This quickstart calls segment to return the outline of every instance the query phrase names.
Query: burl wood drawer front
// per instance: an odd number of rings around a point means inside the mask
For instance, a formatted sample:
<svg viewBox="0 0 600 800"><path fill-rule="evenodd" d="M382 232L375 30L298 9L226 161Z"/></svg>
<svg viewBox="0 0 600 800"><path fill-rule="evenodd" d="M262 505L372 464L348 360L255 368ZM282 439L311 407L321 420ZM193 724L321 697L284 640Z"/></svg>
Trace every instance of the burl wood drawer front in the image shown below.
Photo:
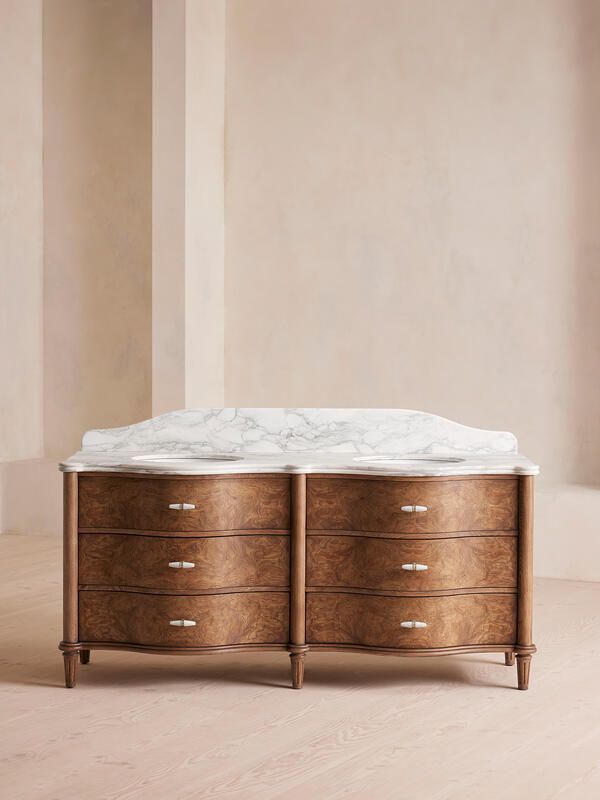
<svg viewBox="0 0 600 800"><path fill-rule="evenodd" d="M79 479L79 527L183 532L188 531L215 531L273 529L290 529L290 481L288 476L250 476L199 477L180 479L161 479L140 477L90 476L82 475ZM196 507L188 510L171 509L172 504L188 504Z"/></svg>
<svg viewBox="0 0 600 800"><path fill-rule="evenodd" d="M500 530L514 530L517 526L517 479L437 479L410 481L387 479L361 478L309 477L307 481L307 529L312 530L343 530L405 532L438 532ZM402 511L402 507L424 506L427 511Z"/></svg>
<svg viewBox="0 0 600 800"><path fill-rule="evenodd" d="M456 646L508 644L516 642L516 595L474 594L419 598L407 597L388 597L332 593L308 593L307 598L307 643L312 644L358 645L398 649L443 648ZM426 622L426 627L403 627L401 622Z"/></svg>
<svg viewBox="0 0 600 800"><path fill-rule="evenodd" d="M86 591L79 592L79 640L89 642L124 643L153 646L178 647L204 647L243 644L281 644L288 642L289 594L279 592L237 593L196 596L179 596L144 594L132 592ZM183 619L195 625L175 626L169 623Z"/></svg>
<svg viewBox="0 0 600 800"><path fill-rule="evenodd" d="M434 541L418 540L402 540L354 536L310 534L307 538L307 587L336 587L421 592L467 588L516 588L517 536L471 537L440 539Z"/></svg>
<svg viewBox="0 0 600 800"><path fill-rule="evenodd" d="M183 537L147 537L138 535L90 533L79 535L79 585L135 587L193 592L232 587L289 587L289 535L255 535L197 538Z"/></svg>

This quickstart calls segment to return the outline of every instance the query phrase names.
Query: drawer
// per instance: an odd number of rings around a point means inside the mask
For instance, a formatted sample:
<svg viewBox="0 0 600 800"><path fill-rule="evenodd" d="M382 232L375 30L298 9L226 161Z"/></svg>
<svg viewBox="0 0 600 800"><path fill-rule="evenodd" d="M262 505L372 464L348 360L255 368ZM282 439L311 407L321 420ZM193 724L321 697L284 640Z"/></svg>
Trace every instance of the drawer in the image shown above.
<svg viewBox="0 0 600 800"><path fill-rule="evenodd" d="M79 537L79 585L138 587L186 592L234 587L289 587L289 535L265 534L195 538L187 537L148 537L141 535L95 533L81 533Z"/></svg>
<svg viewBox="0 0 600 800"><path fill-rule="evenodd" d="M285 644L288 640L289 598L286 592L242 592L216 595L190 596L156 595L130 592L85 591L79 592L79 636L81 641L88 642L122 643L166 647L205 647L244 644ZM170 620L184 620L195 622L194 626L178 627L171 625Z"/></svg>
<svg viewBox="0 0 600 800"><path fill-rule="evenodd" d="M80 475L79 480L79 527L153 531L192 532L266 529L287 530L290 524L290 481L288 476L243 476L195 477L180 479L112 476L108 475ZM196 506L189 510L171 509L172 504L185 504Z"/></svg>
<svg viewBox="0 0 600 800"><path fill-rule="evenodd" d="M518 483L517 478L469 479L441 479L403 480L382 478L308 477L307 484L307 529L312 530L343 530L427 533L434 532L513 530L517 529ZM426 511L403 511L402 507L409 508L422 506Z"/></svg>
<svg viewBox="0 0 600 800"><path fill-rule="evenodd" d="M430 540L392 539L355 536L310 534L307 538L307 587L332 587L421 592L468 588L511 588L517 585L517 536L478 536Z"/></svg>
<svg viewBox="0 0 600 800"><path fill-rule="evenodd" d="M307 643L312 644L357 645L399 649L422 649L474 645L500 645L514 643L516 638L516 596L509 594L472 594L430 597L388 597L335 593L308 593L307 598ZM427 628L405 628L400 624L407 621L426 622Z"/></svg>

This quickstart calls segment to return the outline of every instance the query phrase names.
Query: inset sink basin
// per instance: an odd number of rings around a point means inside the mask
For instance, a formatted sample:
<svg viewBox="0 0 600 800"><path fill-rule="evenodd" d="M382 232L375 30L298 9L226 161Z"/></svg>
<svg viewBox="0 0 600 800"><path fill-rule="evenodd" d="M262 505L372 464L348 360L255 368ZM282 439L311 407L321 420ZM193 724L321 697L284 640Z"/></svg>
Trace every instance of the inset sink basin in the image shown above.
<svg viewBox="0 0 600 800"><path fill-rule="evenodd" d="M382 456L365 456L355 457L354 461L378 465L376 464L395 466L411 466L438 465L456 463L466 460L459 457L430 455L390 456L380 455Z"/></svg>
<svg viewBox="0 0 600 800"><path fill-rule="evenodd" d="M212 463L227 462L233 462L242 460L243 456L225 455L183 454L166 454L153 454L132 456L132 460L146 462L170 464L192 464L195 462L208 462Z"/></svg>

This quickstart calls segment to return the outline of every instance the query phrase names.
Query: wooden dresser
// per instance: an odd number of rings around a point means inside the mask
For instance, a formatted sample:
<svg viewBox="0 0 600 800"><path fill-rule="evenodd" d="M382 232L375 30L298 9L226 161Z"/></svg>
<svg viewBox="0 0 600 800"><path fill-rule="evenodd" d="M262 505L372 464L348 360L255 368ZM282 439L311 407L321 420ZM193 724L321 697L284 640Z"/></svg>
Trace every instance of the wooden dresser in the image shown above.
<svg viewBox="0 0 600 800"><path fill-rule="evenodd" d="M303 685L305 656L311 650L346 651L411 656L433 656L478 652L503 652L507 666L517 661L518 687L527 690L532 653L532 582L533 478L534 468L518 456L479 458L470 468L468 458L449 458L437 467L433 457L414 456L409 475L380 474L403 469L404 457L397 457L391 467L376 461L374 469L355 457L322 455L322 470L295 454L296 465L275 456L207 456L193 453L174 457L88 451L64 463L64 635L60 646L64 656L66 686L75 686L78 663L88 664L91 649L117 649L187 655L250 650L280 650L290 652L294 689ZM417 475L416 471L449 471L443 475ZM478 469L482 474L453 474ZM166 475L163 458L172 462Z"/></svg>
<svg viewBox="0 0 600 800"><path fill-rule="evenodd" d="M517 660L519 689L527 689L532 652L532 526L533 478L505 476L416 478L359 477L314 475L307 478L306 590L306 641L311 649L344 649L413 656L471 652L504 651L507 666Z"/></svg>

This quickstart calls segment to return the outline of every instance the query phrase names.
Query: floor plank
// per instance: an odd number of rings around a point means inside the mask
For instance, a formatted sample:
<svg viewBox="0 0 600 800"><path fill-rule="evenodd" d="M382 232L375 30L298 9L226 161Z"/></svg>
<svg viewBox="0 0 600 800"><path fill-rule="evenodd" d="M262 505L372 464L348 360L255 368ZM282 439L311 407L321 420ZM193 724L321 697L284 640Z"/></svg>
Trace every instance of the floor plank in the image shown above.
<svg viewBox="0 0 600 800"><path fill-rule="evenodd" d="M537 580L535 634L539 652L533 659L531 691L516 692L516 669L504 667L502 653L420 660L349 654L308 654L305 685L301 692L289 689L289 658L282 652L183 658L95 650L91 664L79 668L79 686L73 691L63 689L62 659L57 649L61 622L61 540L47 537L1 535L0 540L0 794L15 800L180 800L216 798L324 800L371 798L398 800L492 800L505 797L544 800L586 800L600 795L600 692L597 677L600 660L600 584Z"/></svg>

